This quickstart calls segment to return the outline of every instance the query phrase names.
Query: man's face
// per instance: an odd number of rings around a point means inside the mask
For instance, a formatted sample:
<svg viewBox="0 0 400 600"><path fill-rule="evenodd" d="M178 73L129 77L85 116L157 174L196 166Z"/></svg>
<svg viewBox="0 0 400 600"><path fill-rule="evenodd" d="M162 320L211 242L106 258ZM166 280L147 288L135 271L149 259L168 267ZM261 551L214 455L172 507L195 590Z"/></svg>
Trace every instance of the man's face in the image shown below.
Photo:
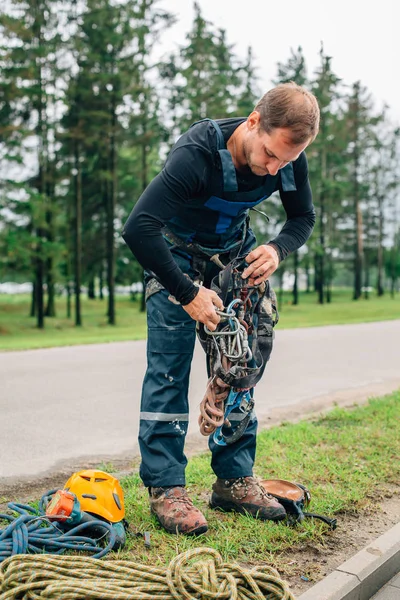
<svg viewBox="0 0 400 600"><path fill-rule="evenodd" d="M248 123L248 129L243 140L243 149L246 160L248 166L254 174L259 176L272 175L276 175L278 171L292 161L296 160L304 149L308 146L311 140L299 145L292 145L289 130L282 128L275 129L269 134L260 128L259 123L259 115L256 111L249 116Z"/></svg>

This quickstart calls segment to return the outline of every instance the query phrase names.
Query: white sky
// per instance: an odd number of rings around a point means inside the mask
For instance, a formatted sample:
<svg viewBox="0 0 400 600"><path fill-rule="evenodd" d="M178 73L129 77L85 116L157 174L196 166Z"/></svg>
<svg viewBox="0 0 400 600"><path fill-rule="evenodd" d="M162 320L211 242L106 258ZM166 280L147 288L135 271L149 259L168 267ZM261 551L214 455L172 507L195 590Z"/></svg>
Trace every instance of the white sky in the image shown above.
<svg viewBox="0 0 400 600"><path fill-rule="evenodd" d="M323 0L287 0L283 1L251 0L244 2L229 0L197 0L204 18L212 22L214 26L226 30L228 44L234 44L234 53L244 60L249 45L253 48L255 63L259 69L259 85L263 93L273 86L271 81L277 74L277 62L286 62L290 55L290 48L302 47L310 76L319 63L319 51L322 40L326 54L333 57L332 67L336 75L349 85L359 80L367 87L379 108L386 102L390 107L390 116L400 124L400 0L334 0L329 3ZM159 0L159 6L176 15L179 22L163 35L158 53L170 51L185 42L185 35L191 28L194 16L193 0Z"/></svg>

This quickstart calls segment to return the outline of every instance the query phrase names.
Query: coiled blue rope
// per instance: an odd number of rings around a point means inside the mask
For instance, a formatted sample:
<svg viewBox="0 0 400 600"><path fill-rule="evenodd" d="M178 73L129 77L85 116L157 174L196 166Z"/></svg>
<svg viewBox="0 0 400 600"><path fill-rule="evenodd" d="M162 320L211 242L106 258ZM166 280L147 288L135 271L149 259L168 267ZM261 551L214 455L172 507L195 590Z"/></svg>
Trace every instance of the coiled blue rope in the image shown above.
<svg viewBox="0 0 400 600"><path fill-rule="evenodd" d="M92 558L100 558L106 555L114 546L116 539L116 533L111 524L101 520L94 520L89 523L83 523L78 525L66 532L61 529L45 515L43 499L38 510L26 504L8 503L8 508L15 512L18 516L11 516L7 514L0 514L0 519L10 522L4 529L0 529L0 563L9 557L16 554L43 553L61 554L66 550L82 551L92 553ZM98 525L109 532L108 543L104 548L97 545L98 540L80 535L83 531L91 528Z"/></svg>

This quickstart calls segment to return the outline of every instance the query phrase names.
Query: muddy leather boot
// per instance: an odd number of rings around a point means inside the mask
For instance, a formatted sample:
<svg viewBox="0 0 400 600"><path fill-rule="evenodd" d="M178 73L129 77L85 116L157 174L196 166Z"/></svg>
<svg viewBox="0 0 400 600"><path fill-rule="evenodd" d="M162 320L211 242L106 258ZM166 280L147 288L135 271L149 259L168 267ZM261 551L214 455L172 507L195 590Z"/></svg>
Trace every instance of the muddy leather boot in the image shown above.
<svg viewBox="0 0 400 600"><path fill-rule="evenodd" d="M168 488L149 488L151 513L155 515L162 526L167 532L175 534L179 533L189 535L199 535L206 532L208 528L207 522L201 511L194 506L184 487L179 486Z"/></svg>
<svg viewBox="0 0 400 600"><path fill-rule="evenodd" d="M221 509L225 511L233 511L241 513L247 513L256 518L263 520L279 521L285 518L286 512L284 508L275 498L268 494L255 477L242 477L233 479L222 479L218 478L212 487L213 491L210 501L210 507L216 509Z"/></svg>

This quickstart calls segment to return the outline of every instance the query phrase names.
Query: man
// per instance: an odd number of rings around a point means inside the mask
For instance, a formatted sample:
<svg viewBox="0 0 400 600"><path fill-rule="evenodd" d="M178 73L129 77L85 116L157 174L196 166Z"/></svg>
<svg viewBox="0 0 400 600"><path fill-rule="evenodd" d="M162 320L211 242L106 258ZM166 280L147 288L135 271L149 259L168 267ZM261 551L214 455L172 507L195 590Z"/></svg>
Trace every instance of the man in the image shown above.
<svg viewBox="0 0 400 600"><path fill-rule="evenodd" d="M146 291L148 320L147 369L143 385L140 421L139 443L142 457L140 475L149 492L151 510L165 529L171 533L199 534L207 531L207 520L191 501L185 488L185 467L184 442L188 424L188 384L195 339L196 320L214 331L220 319L215 309L223 309L221 298L208 287L218 269L211 259L216 253L224 265L238 255L245 255L248 265L242 274L253 286L267 280L286 256L303 245L311 234L315 221L305 149L317 135L319 124L319 109L315 97L305 89L292 83L279 85L265 94L248 117L223 119L216 122L206 119L195 124L179 138L169 154L164 167L143 193L125 224L123 238L146 271ZM209 444L212 455L211 465L217 477L213 487L211 507L249 513L256 518L276 521L285 517L284 507L265 492L253 476L256 442L257 421L254 415L242 437L229 446L217 446L210 435ZM255 247L255 237L248 225L248 210L278 190L287 215L283 229L273 240ZM195 285L194 279L200 280L204 285Z"/></svg>

